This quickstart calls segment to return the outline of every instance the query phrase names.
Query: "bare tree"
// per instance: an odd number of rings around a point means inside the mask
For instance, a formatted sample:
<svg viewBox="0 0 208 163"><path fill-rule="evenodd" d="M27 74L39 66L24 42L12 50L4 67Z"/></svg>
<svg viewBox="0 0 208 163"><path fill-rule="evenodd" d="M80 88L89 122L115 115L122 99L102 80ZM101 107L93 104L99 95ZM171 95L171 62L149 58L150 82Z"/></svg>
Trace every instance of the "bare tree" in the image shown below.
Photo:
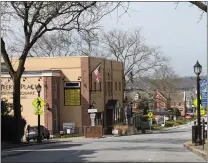
<svg viewBox="0 0 208 163"><path fill-rule="evenodd" d="M151 89L159 89L159 91L163 94L166 99L168 99L168 105L170 105L170 97L175 95L176 92L177 94L177 86L176 84L179 79L179 77L178 76L170 66L161 66L160 68L156 69L154 74L153 74L149 80L149 81L151 85Z"/></svg>
<svg viewBox="0 0 208 163"><path fill-rule="evenodd" d="M33 47L29 53L29 56L34 57L34 56L38 57L42 57L44 56L48 57L61 56L69 56L74 54L73 47L73 43L74 41L71 33L66 34L58 32L58 33L47 34L42 36Z"/></svg>
<svg viewBox="0 0 208 163"><path fill-rule="evenodd" d="M2 56L9 72L12 78L14 86L13 91L14 116L16 120L16 142L20 142L20 126L19 121L21 117L20 96L20 80L25 68L24 67L26 59L31 49L39 39L49 32L55 31L59 31L68 32L74 30L81 32L85 32L90 34L94 30L99 28L98 24L102 17L111 12L121 4L117 2L84 2L78 1L66 2L68 1L52 2L25 1L23 2L5 2L5 10L8 13L5 13L5 17L7 16L9 21L10 18L14 20L15 19L21 26L19 35L20 40L21 44L18 66L16 70L13 67L9 58L8 50L2 37L1 40L1 50ZM22 43L21 39L25 39Z"/></svg>
<svg viewBox="0 0 208 163"><path fill-rule="evenodd" d="M122 61L124 64L125 69L124 74L126 83L135 79L141 77L141 75L150 70L159 66L164 65L167 60L167 58L165 58L157 47L151 47L146 45L144 39L141 35L141 30L136 28L133 32L129 31L128 32L116 29L104 34L103 38L104 38L102 42L107 46L105 46L107 54L111 54L110 58L116 59L118 61ZM128 74L132 74L130 78Z"/></svg>

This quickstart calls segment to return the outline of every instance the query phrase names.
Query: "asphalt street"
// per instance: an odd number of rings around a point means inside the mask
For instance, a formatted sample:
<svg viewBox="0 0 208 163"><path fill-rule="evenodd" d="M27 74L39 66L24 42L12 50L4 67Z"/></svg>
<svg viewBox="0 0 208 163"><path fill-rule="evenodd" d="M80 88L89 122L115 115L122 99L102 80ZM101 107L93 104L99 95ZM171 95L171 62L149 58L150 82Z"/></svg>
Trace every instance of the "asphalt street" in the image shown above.
<svg viewBox="0 0 208 163"><path fill-rule="evenodd" d="M56 144L51 144L46 146L42 149L36 149L33 147L28 148L24 150L14 150L9 152L15 152L26 151L23 153L18 154L14 156L3 157L1 161L4 162L92 162L90 161L97 162L138 162L206 162L202 158L195 154L187 150L183 147L183 143L191 140L191 125L178 129L170 130L157 134L151 134L137 135L118 137L110 137L99 139L81 139L76 141L59 143L55 145Z"/></svg>

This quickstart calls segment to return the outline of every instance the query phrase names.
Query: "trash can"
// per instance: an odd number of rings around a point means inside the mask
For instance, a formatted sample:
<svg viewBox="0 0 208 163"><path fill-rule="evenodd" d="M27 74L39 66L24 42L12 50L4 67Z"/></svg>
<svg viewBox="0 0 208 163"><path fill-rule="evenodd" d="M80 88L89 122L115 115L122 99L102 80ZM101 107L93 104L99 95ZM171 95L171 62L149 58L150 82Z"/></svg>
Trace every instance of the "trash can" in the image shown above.
<svg viewBox="0 0 208 163"><path fill-rule="evenodd" d="M192 126L192 144L195 144L196 143L197 135L197 126Z"/></svg>

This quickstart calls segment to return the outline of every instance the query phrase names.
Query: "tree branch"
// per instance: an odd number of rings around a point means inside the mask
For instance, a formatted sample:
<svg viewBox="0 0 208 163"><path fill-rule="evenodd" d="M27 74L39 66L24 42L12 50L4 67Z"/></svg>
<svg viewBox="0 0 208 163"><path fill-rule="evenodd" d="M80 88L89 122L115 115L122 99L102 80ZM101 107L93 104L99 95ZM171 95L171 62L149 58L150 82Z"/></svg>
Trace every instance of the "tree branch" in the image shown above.
<svg viewBox="0 0 208 163"><path fill-rule="evenodd" d="M12 77L13 77L15 72L10 61L9 56L8 58L9 54L8 56L5 46L5 43L3 39L1 37L1 50L2 56L6 65L9 72L11 76Z"/></svg>
<svg viewBox="0 0 208 163"><path fill-rule="evenodd" d="M205 12L207 12L207 5L200 1L188 1L193 4Z"/></svg>

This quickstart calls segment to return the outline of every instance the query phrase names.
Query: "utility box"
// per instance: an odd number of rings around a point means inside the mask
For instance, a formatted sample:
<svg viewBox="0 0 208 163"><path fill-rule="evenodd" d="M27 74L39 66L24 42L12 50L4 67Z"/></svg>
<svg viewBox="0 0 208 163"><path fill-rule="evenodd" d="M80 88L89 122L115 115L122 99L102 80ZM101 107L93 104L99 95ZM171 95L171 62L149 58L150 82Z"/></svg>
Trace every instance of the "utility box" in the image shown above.
<svg viewBox="0 0 208 163"><path fill-rule="evenodd" d="M195 144L196 143L197 135L197 126L193 125L195 126L192 126L192 144Z"/></svg>

